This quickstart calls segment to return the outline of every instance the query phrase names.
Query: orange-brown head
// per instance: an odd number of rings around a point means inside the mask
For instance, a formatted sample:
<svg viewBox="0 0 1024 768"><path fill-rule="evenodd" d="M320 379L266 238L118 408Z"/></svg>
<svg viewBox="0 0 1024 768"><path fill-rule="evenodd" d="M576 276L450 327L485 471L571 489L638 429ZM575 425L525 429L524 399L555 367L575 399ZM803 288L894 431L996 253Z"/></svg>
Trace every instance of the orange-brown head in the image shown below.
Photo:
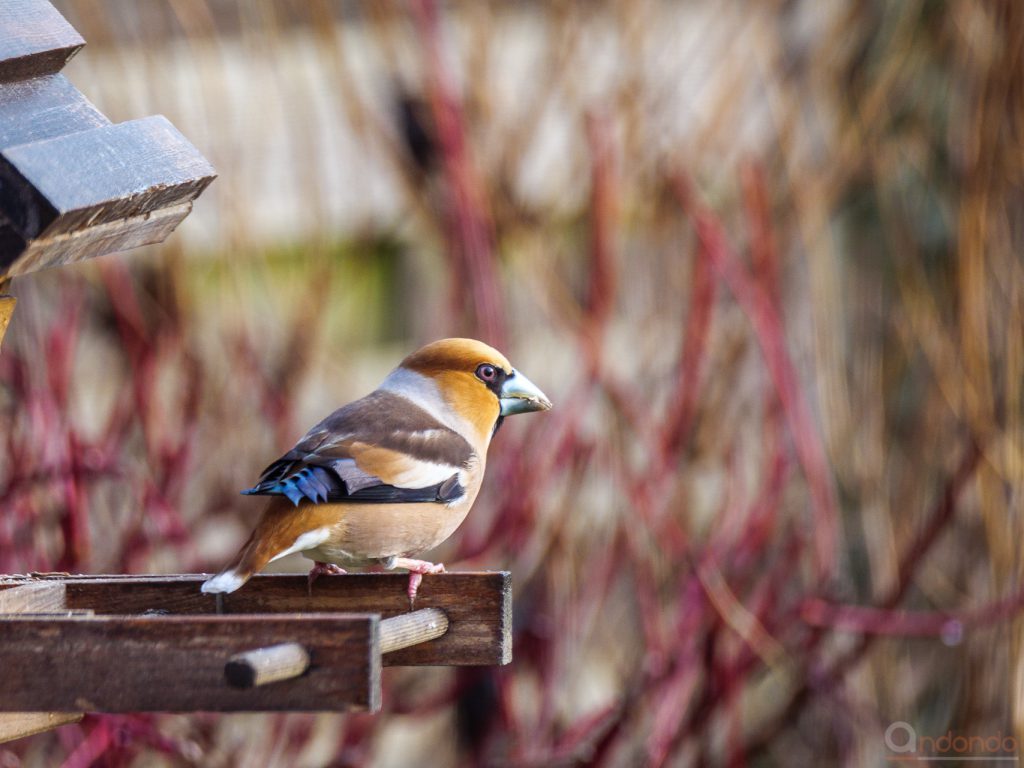
<svg viewBox="0 0 1024 768"><path fill-rule="evenodd" d="M529 379L515 370L505 356L493 348L477 340L461 338L451 338L430 343L406 358L399 368L422 376L433 382L448 408L462 421L471 425L478 439L486 443L504 416L520 413L549 409L552 403Z"/></svg>

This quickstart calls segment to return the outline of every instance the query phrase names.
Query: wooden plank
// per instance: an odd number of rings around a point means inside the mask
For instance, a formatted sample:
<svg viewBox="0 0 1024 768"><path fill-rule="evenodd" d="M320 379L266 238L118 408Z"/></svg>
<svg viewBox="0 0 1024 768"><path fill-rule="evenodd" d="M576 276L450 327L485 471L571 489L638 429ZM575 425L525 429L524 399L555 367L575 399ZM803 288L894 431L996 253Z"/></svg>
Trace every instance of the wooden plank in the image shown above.
<svg viewBox="0 0 1024 768"><path fill-rule="evenodd" d="M64 583L57 581L28 582L17 586L0 589L0 614L13 613L61 611L66 610ZM35 734L63 724L80 721L83 713L67 712L14 712L0 715L0 742L7 741ZM6 664L6 659L0 650L0 660Z"/></svg>
<svg viewBox="0 0 1024 768"><path fill-rule="evenodd" d="M22 713L7 713L0 715L0 743L30 736L67 724L78 722L82 719L84 713L78 712L61 713L57 712L26 712Z"/></svg>
<svg viewBox="0 0 1024 768"><path fill-rule="evenodd" d="M15 231L25 240L53 236L131 217L139 216L194 200L216 175L212 167L192 145L162 116L154 116L117 125L110 125L0 150L0 208Z"/></svg>
<svg viewBox="0 0 1024 768"><path fill-rule="evenodd" d="M110 121L103 115L61 74L5 83L0 82L0 148L39 141L67 134L109 125Z"/></svg>
<svg viewBox="0 0 1024 768"><path fill-rule="evenodd" d="M511 662L511 575L507 572L459 572L425 576L416 600L416 609L435 607L444 611L449 621L449 630L441 638L385 655L384 665L497 665ZM322 577L315 583L312 597L308 597L306 576L273 574L256 576L238 591L224 596L223 607L228 614L275 614L297 612L361 612L381 614L385 618L408 613L407 575L402 573L365 573ZM208 614L216 611L216 598L198 592L205 575L177 575L137 577L73 577L66 580L67 608L93 608L98 614L111 613L136 614L155 609L177 614Z"/></svg>
<svg viewBox="0 0 1024 768"><path fill-rule="evenodd" d="M24 246L24 251L5 254L0 245L0 273L13 277L48 268L76 262L93 257L163 241L192 210L192 201L170 208L108 223L70 233L34 240Z"/></svg>
<svg viewBox="0 0 1024 768"><path fill-rule="evenodd" d="M0 675L0 711L31 710L122 712L163 711L333 711L360 709L375 711L380 705L380 659L377 616L350 614L278 614L271 616L106 616L59 618L22 618L6 616L0 622L4 674ZM309 651L312 665L304 676L245 691L233 687L225 679L225 665L232 656L250 649L297 641Z"/></svg>
<svg viewBox="0 0 1024 768"><path fill-rule="evenodd" d="M67 610L65 599L65 587L63 583L58 581L45 582L41 581L5 589L0 589L0 614L21 613L40 613L62 611Z"/></svg>
<svg viewBox="0 0 1024 768"><path fill-rule="evenodd" d="M0 345L2 343L8 327L17 302L16 297L6 296L0 296Z"/></svg>
<svg viewBox="0 0 1024 768"><path fill-rule="evenodd" d="M0 82L39 76L58 72L74 54L86 44L82 38L50 3L43 0L4 0L0 14Z"/></svg>

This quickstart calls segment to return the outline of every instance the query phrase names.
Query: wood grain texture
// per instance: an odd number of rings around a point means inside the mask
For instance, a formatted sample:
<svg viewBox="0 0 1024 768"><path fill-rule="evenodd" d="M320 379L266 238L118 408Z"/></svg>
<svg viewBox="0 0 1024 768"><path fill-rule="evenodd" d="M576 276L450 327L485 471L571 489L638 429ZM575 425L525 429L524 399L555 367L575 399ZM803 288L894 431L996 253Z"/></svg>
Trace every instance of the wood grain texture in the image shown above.
<svg viewBox="0 0 1024 768"><path fill-rule="evenodd" d="M83 712L24 712L22 713L10 713L0 714L0 743L30 736L47 731L62 725L78 722L83 718Z"/></svg>
<svg viewBox="0 0 1024 768"><path fill-rule="evenodd" d="M444 637L385 655L383 665L497 665L511 662L511 575L506 572L458 572L424 576L416 602L416 608L440 607L448 617L449 628ZM375 613L387 618L408 613L407 574L396 573L323 576L314 585L312 597L308 597L306 575L257 575L238 591L223 598L226 614L260 614L340 612ZM173 614L213 614L216 609L215 597L198 592L205 575L179 575L136 577L66 577L67 608L93 608L97 614L139 614L152 609L166 610Z"/></svg>
<svg viewBox="0 0 1024 768"><path fill-rule="evenodd" d="M84 44L84 40L47 0L4 0L0 7L0 82L57 73Z"/></svg>
<svg viewBox="0 0 1024 768"><path fill-rule="evenodd" d="M0 344L1 346L15 308L17 300L13 297L9 296L0 296Z"/></svg>
<svg viewBox="0 0 1024 768"><path fill-rule="evenodd" d="M321 711L363 709L375 711L380 705L380 653L377 645L378 617L371 615L279 614L272 616L183 616L35 618L4 617L0 621L4 674L0 676L0 711L31 710L122 712L163 711ZM224 665L234 655L253 648L300 641L313 660L305 676L245 691L229 686L224 677Z"/></svg>
<svg viewBox="0 0 1024 768"><path fill-rule="evenodd" d="M64 583L57 581L51 582L36 582L0 589L0 614L27 613L45 613L62 611L66 610L65 593Z"/></svg>
<svg viewBox="0 0 1024 768"><path fill-rule="evenodd" d="M5 263L2 247L0 249L0 273L6 268L7 277L15 277L43 269L72 263L93 257L163 241L191 211L193 203L187 202L177 206L96 226L70 233L36 239L26 244L22 241L22 248L9 255L13 262Z"/></svg>
<svg viewBox="0 0 1024 768"><path fill-rule="evenodd" d="M34 614L65 610L65 591L63 583L58 581L42 581L10 586L0 586L0 614L30 613ZM0 714L0 743L7 741L32 735L67 723L76 722L81 719L83 713L65 712L16 712ZM0 661L7 661L0 649Z"/></svg>
<svg viewBox="0 0 1024 768"><path fill-rule="evenodd" d="M161 115L115 125L110 125L0 150L0 207L12 228L25 240L53 236L152 212L191 201L212 181L216 174L204 157Z"/></svg>
<svg viewBox="0 0 1024 768"><path fill-rule="evenodd" d="M0 149L48 139L67 134L109 125L110 121L104 116L61 74L19 81L0 82Z"/></svg>
<svg viewBox="0 0 1024 768"><path fill-rule="evenodd" d="M164 117L157 116L113 126L58 70L85 42L46 0L0 0L0 279L164 240L191 210L191 203L217 175L207 161Z"/></svg>
<svg viewBox="0 0 1024 768"><path fill-rule="evenodd" d="M380 624L380 646L382 654L387 654L441 637L447 632L449 624L446 614L438 608L424 608L416 611L382 620Z"/></svg>

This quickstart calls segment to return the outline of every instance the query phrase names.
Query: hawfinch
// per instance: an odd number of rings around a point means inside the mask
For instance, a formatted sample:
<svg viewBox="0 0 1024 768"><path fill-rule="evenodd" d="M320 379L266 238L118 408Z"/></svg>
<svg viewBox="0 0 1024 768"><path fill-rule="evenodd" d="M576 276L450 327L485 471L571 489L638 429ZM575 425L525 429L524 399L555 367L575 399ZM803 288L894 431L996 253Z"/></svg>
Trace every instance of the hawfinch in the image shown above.
<svg viewBox="0 0 1024 768"><path fill-rule="evenodd" d="M298 551L314 562L308 584L324 573L344 573L340 566L379 566L409 570L408 594L411 606L423 574L444 572L444 566L411 558L444 542L464 520L481 487L489 443L506 415L550 409L550 400L495 349L471 339L446 339L429 344L405 359L374 392L337 410L311 429L294 447L266 469L254 487L242 492L270 497L258 525L231 564L201 586L204 593L232 593L268 563Z"/></svg>

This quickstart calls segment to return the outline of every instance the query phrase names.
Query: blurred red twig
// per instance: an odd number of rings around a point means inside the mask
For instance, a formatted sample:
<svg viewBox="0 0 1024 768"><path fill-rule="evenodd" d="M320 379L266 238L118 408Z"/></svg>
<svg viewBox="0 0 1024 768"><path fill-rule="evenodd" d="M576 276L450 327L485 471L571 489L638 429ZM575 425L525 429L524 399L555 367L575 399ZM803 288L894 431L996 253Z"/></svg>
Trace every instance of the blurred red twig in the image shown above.
<svg viewBox="0 0 1024 768"><path fill-rule="evenodd" d="M838 509L828 461L806 396L799 384L799 379L786 346L783 324L770 297L761 285L752 279L730 246L724 227L716 216L699 202L688 181L682 173L675 173L671 180L678 201L691 218L715 270L748 316L763 352L765 362L786 416L790 432L810 490L814 515L815 566L819 579L828 579L835 572L838 549Z"/></svg>
<svg viewBox="0 0 1024 768"><path fill-rule="evenodd" d="M446 213L449 251L453 261L453 295L460 299L468 294L477 333L485 340L500 348L506 348L507 334L503 299L498 282L495 237L489 213L485 187L471 158L467 132L460 99L445 60L445 46L442 42L441 22L435 0L415 0L411 3L412 17L424 50L427 94L437 131L448 195Z"/></svg>
<svg viewBox="0 0 1024 768"><path fill-rule="evenodd" d="M801 684L780 709L777 717L756 734L749 738L744 747L745 755L752 756L765 749L779 731L787 725L814 696L828 694L864 656L876 635L863 633L850 648L831 661L824 664L813 657L814 650L821 644L824 630L832 628L823 625L807 638L801 656L806 660L807 673ZM909 589L916 573L924 558L953 519L959 498L967 482L974 473L981 455L981 450L977 443L972 439L953 474L947 481L939 498L923 529L908 547L900 559L897 579L888 592L879 602L878 610L890 611L896 607Z"/></svg>
<svg viewBox="0 0 1024 768"><path fill-rule="evenodd" d="M975 627L984 627L1014 617L1024 609L1024 592L1019 592L1006 598L976 608L950 612L938 611L914 611L886 609L867 606L834 604L817 598L810 598L801 608L801 617L810 625L828 628L835 631L875 635L904 636L940 636L953 643L958 643L964 630Z"/></svg>
<svg viewBox="0 0 1024 768"><path fill-rule="evenodd" d="M586 116L586 129L591 169L590 202L589 220L590 226L589 260L589 285L582 316L581 341L589 364L595 372L601 358L601 349L614 306L617 279L616 268L616 255L613 241L616 232L617 192L614 175L614 151L608 117L602 112L592 112Z"/></svg>

